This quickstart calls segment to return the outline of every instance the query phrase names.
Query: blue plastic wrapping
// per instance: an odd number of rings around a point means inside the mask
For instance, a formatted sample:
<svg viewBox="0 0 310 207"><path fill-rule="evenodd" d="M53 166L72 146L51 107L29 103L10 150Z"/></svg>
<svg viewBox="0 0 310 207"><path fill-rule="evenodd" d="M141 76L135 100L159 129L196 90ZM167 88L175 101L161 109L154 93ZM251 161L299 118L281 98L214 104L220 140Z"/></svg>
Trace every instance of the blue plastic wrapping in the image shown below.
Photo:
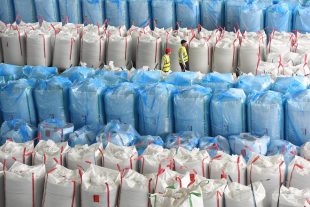
<svg viewBox="0 0 310 207"><path fill-rule="evenodd" d="M36 11L38 18L42 18L44 21L51 22L59 22L60 20L58 6L58 1L56 0L34 0L36 9Z"/></svg>
<svg viewBox="0 0 310 207"><path fill-rule="evenodd" d="M69 117L69 111L68 107L69 95L69 89L72 84L70 80L66 78L60 76L56 76L48 80L39 80L34 91L34 96L38 117L39 122L43 121L50 118L54 118L62 120L68 123Z"/></svg>
<svg viewBox="0 0 310 207"><path fill-rule="evenodd" d="M135 146L138 152L138 155L142 155L146 148L151 144L158 145L163 147L164 145L164 143L161 137L157 136L141 136L136 139L136 141Z"/></svg>
<svg viewBox="0 0 310 207"><path fill-rule="evenodd" d="M1 140L1 144L3 144L7 141L5 140L10 140L19 143L24 143L30 141L34 139L36 135L36 129L29 125L24 120L20 119L13 119L15 120L6 121L1 125L0 134Z"/></svg>
<svg viewBox="0 0 310 207"><path fill-rule="evenodd" d="M165 82L172 84L176 86L182 87L191 86L199 82L199 74L196 72L175 72L170 74L165 78Z"/></svg>
<svg viewBox="0 0 310 207"><path fill-rule="evenodd" d="M200 83L201 86L207 87L212 89L212 91L217 92L221 91L226 90L233 87L234 85L234 78L232 74L230 73L220 74L222 73L212 72L214 73L210 73L203 77Z"/></svg>
<svg viewBox="0 0 310 207"><path fill-rule="evenodd" d="M139 92L139 128L141 135L146 135L159 136L163 137L168 134L173 132L174 125L173 106L173 93L175 92L175 88L173 85L164 83L160 83L156 84L152 84L147 86Z"/></svg>
<svg viewBox="0 0 310 207"><path fill-rule="evenodd" d="M274 30L281 32L290 32L291 30L292 13L291 13L290 9L287 4L285 4L279 3L281 4L276 4L269 7L266 12L266 21L265 25L267 34L271 33Z"/></svg>
<svg viewBox="0 0 310 207"><path fill-rule="evenodd" d="M271 156L281 154L285 157L284 158L286 166L288 166L293 159L294 159L295 155L298 155L299 148L291 143L285 140L271 140L269 145L268 147L267 156Z"/></svg>
<svg viewBox="0 0 310 207"><path fill-rule="evenodd" d="M77 24L80 23L82 23L82 13L81 4L81 0L59 0L59 10L61 21Z"/></svg>
<svg viewBox="0 0 310 207"><path fill-rule="evenodd" d="M19 79L23 77L23 68L24 67L15 65L7 64L0 64L0 77L3 77L5 81L6 82L11 80L15 80Z"/></svg>
<svg viewBox="0 0 310 207"><path fill-rule="evenodd" d="M24 76L28 78L29 79L41 79L45 80L53 77L54 76L58 74L58 70L56 67L52 67L36 66L24 66L23 68L23 72Z"/></svg>
<svg viewBox="0 0 310 207"><path fill-rule="evenodd" d="M162 76L160 71L158 70L152 71L136 70L132 76L131 78L131 82L135 83L135 84L143 86L146 85L160 82L162 80Z"/></svg>
<svg viewBox="0 0 310 207"><path fill-rule="evenodd" d="M299 6L300 3L299 0L283 0L280 2L285 3L286 3L292 11L298 6Z"/></svg>
<svg viewBox="0 0 310 207"><path fill-rule="evenodd" d="M15 13L16 17L22 18L21 19L21 20L27 23L33 23L37 21L36 9L35 8L34 0L13 0L14 4Z"/></svg>
<svg viewBox="0 0 310 207"><path fill-rule="evenodd" d="M73 84L69 91L69 104L71 120L75 127L75 129L78 129L85 125L102 124L102 126L105 122L104 108L102 100L103 93L106 88L104 84L98 79L86 79L86 80Z"/></svg>
<svg viewBox="0 0 310 207"><path fill-rule="evenodd" d="M236 87L239 88L243 89L244 91L247 95L253 92L260 92L268 90L271 88L273 81L271 77L269 76L256 76L248 75L244 75L239 77L237 82Z"/></svg>
<svg viewBox="0 0 310 207"><path fill-rule="evenodd" d="M310 6L310 0L299 0L299 3L303 6Z"/></svg>
<svg viewBox="0 0 310 207"><path fill-rule="evenodd" d="M116 87L110 88L105 92L104 99L105 108L106 116L106 121L109 122L112 120L118 120L124 123L129 124L138 130L138 88L135 84L126 82L128 83L122 83Z"/></svg>
<svg viewBox="0 0 310 207"><path fill-rule="evenodd" d="M247 4L243 6L240 11L240 28L241 32L247 31L248 32L256 32L260 31L264 29L264 12L262 8L258 5L254 4Z"/></svg>
<svg viewBox="0 0 310 207"><path fill-rule="evenodd" d="M13 0L1 0L0 15L0 20L7 24L12 23L14 22L15 18L15 13L14 9Z"/></svg>
<svg viewBox="0 0 310 207"><path fill-rule="evenodd" d="M129 29L129 20L128 9L128 5L126 0L105 0L105 10L106 18L108 21L109 25L114 26L121 26L125 25L127 29L128 27Z"/></svg>
<svg viewBox="0 0 310 207"><path fill-rule="evenodd" d="M102 25L104 21L104 0L82 0L82 4L83 18L84 22L91 23L95 25L97 24Z"/></svg>
<svg viewBox="0 0 310 207"><path fill-rule="evenodd" d="M91 145L95 143L96 143L96 137L100 131L101 129L102 131L103 127L104 126L95 124L93 125L87 125L69 134L68 142L69 146L73 147L76 145Z"/></svg>
<svg viewBox="0 0 310 207"><path fill-rule="evenodd" d="M128 82L128 72L126 71L113 71L101 70L96 71L94 78L95 77L103 81L105 85L109 87L113 87L117 86L122 83L124 82Z"/></svg>
<svg viewBox="0 0 310 207"><path fill-rule="evenodd" d="M177 21L182 28L196 28L197 26L200 22L200 12L199 1L197 0L176 0L176 17Z"/></svg>
<svg viewBox="0 0 310 207"><path fill-rule="evenodd" d="M298 91L289 95L286 104L285 114L286 114L285 118L286 140L294 144L295 145L300 146L309 141L310 141L310 104L310 90L309 89L302 91Z"/></svg>
<svg viewBox="0 0 310 207"><path fill-rule="evenodd" d="M216 30L216 29L221 27L224 28L224 1L222 0L203 0L201 3L201 22L202 26L208 30Z"/></svg>
<svg viewBox="0 0 310 207"><path fill-rule="evenodd" d="M247 161L250 159L253 153L262 155L266 155L267 154L268 146L270 142L270 137L266 136L258 137L247 133L243 133L239 135L230 136L228 139L231 148L232 154L242 155L245 159Z"/></svg>
<svg viewBox="0 0 310 207"><path fill-rule="evenodd" d="M245 3L245 1L243 0L227 0L225 6L225 27L227 31L232 31L237 30L240 26L240 12L242 7Z"/></svg>
<svg viewBox="0 0 310 207"><path fill-rule="evenodd" d="M303 76L295 76L291 77L278 77L272 86L272 90L275 91L279 92L283 94L294 92L294 91L303 90L307 89L308 83L307 78Z"/></svg>
<svg viewBox="0 0 310 207"><path fill-rule="evenodd" d="M55 119L47 119L39 124L39 138L46 141L48 140L52 140L56 143L68 141L69 135L74 131L74 127L73 124L64 122L63 120Z"/></svg>
<svg viewBox="0 0 310 207"><path fill-rule="evenodd" d="M212 132L212 136L216 136L220 135L226 137L233 135L239 134L246 131L246 106L245 104L246 100L246 96L243 90L239 89L231 88L224 92L217 93L213 95L210 106L211 128Z"/></svg>
<svg viewBox="0 0 310 207"><path fill-rule="evenodd" d="M34 86L34 82L29 80L21 79L19 80L10 82L1 89L0 94L0 100L1 106L2 116L4 120L22 119L32 125L37 126L37 120L36 115L35 106L32 93Z"/></svg>
<svg viewBox="0 0 310 207"><path fill-rule="evenodd" d="M210 102L212 94L211 93L211 89L207 88L197 85L183 89L177 92L174 96L174 114L175 128L175 132L188 131L192 131L196 132L202 136L208 136L210 133L210 117L209 112Z"/></svg>
<svg viewBox="0 0 310 207"><path fill-rule="evenodd" d="M200 150L207 150L209 154L211 157L215 157L216 156L218 151L220 151L224 152L228 154L231 154L231 152L228 140L224 137L220 136L215 136L217 137L201 137L200 139L199 146Z"/></svg>
<svg viewBox="0 0 310 207"><path fill-rule="evenodd" d="M151 19L151 5L149 0L133 0L129 1L129 8L130 24L138 27L144 27L148 25Z"/></svg>
<svg viewBox="0 0 310 207"><path fill-rule="evenodd" d="M175 4L173 0L153 0L151 3L152 7L152 11L153 21L155 21L155 23L154 28L155 26L158 28L174 28L175 26Z"/></svg>
<svg viewBox="0 0 310 207"><path fill-rule="evenodd" d="M87 78L88 78L92 77L95 73L95 71L94 69L80 66L76 66L78 67L73 67L65 70L60 76L67 77L72 83L81 81Z"/></svg>
<svg viewBox="0 0 310 207"><path fill-rule="evenodd" d="M197 148L199 143L200 138L199 134L194 132L189 131L186 131L178 133L168 135L165 140L165 147L169 149L174 148L182 147L186 149L191 151L192 150L195 148Z"/></svg>
<svg viewBox="0 0 310 207"><path fill-rule="evenodd" d="M297 7L294 13L293 22L293 29L298 31L302 33L309 33L310 31L310 21L309 23L310 15L310 7L305 7L299 6L301 7Z"/></svg>

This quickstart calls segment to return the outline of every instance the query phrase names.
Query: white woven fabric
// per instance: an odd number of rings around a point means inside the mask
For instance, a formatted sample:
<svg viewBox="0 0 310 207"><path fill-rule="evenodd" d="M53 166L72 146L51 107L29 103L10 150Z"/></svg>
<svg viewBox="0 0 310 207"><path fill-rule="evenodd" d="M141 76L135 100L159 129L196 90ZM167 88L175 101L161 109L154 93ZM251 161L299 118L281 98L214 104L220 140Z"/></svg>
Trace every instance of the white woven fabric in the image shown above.
<svg viewBox="0 0 310 207"><path fill-rule="evenodd" d="M287 188L284 186L282 186L279 193L279 190L275 191L272 195L272 207L310 207L310 203L307 201L310 197L310 189L301 190L294 188ZM279 194L280 192L280 196Z"/></svg>
<svg viewBox="0 0 310 207"><path fill-rule="evenodd" d="M308 142L304 144L301 148L301 156L306 159L310 161L310 142Z"/></svg>
<svg viewBox="0 0 310 207"><path fill-rule="evenodd" d="M305 182L310 180L310 162L302 157L296 156L295 157L291 162L288 167L287 186L288 187L292 187L300 189L305 189L309 188L310 190L310 182Z"/></svg>
<svg viewBox="0 0 310 207"><path fill-rule="evenodd" d="M131 66L132 52L131 45L132 40L130 36L123 37L123 36L108 34L106 50L106 61L108 65L111 60L113 62L114 66L119 67L125 67L130 68Z"/></svg>
<svg viewBox="0 0 310 207"><path fill-rule="evenodd" d="M191 71L201 72L202 73L206 73L210 72L212 64L212 46L208 39L202 38L203 39L199 39L193 38L189 43L189 49L188 53L189 57L189 67Z"/></svg>

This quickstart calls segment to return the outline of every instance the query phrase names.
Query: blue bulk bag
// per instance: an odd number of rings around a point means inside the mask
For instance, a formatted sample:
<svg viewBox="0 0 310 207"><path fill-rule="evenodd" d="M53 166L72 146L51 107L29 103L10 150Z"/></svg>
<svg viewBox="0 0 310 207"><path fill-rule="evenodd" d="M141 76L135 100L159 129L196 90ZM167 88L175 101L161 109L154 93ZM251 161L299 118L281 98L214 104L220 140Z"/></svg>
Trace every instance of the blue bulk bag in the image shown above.
<svg viewBox="0 0 310 207"><path fill-rule="evenodd" d="M196 72L174 72L170 74L165 78L165 82L171 84L175 85L176 86L182 87L191 86L199 82L199 74Z"/></svg>
<svg viewBox="0 0 310 207"><path fill-rule="evenodd" d="M9 120L18 119L22 119L32 125L37 126L37 120L36 115L35 106L32 93L34 86L34 82L29 80L21 79L19 80L10 82L1 89L0 94L0 100L1 106L2 116L5 121Z"/></svg>
<svg viewBox="0 0 310 207"><path fill-rule="evenodd" d="M58 70L56 67L52 67L36 66L24 66L23 68L23 72L24 76L28 78L29 79L41 79L45 80L53 77L54 76L58 74Z"/></svg>
<svg viewBox="0 0 310 207"><path fill-rule="evenodd" d="M45 21L50 22L59 22L60 20L59 12L58 7L58 1L56 0L34 0L36 9L36 14L37 12L38 19L41 18Z"/></svg>
<svg viewBox="0 0 310 207"><path fill-rule="evenodd" d="M182 28L196 28L197 26L200 22L200 14L199 1L197 0L176 0L176 17L177 21Z"/></svg>
<svg viewBox="0 0 310 207"><path fill-rule="evenodd" d="M34 91L34 96L38 117L39 122L43 121L50 118L54 118L62 120L67 123L69 119L69 111L68 107L69 95L69 89L72 84L70 80L63 77L57 76L47 80L42 80L38 81Z"/></svg>
<svg viewBox="0 0 310 207"><path fill-rule="evenodd" d="M141 135L164 136L174 131L173 128L174 124L173 123L174 120L173 115L173 95L175 88L173 85L164 83L159 83L157 84L152 84L147 86L139 92L139 128Z"/></svg>
<svg viewBox="0 0 310 207"><path fill-rule="evenodd" d="M245 3L245 1L241 0L227 0L225 6L225 27L228 32L237 30L240 26L240 12L242 7Z"/></svg>
<svg viewBox="0 0 310 207"><path fill-rule="evenodd" d="M23 77L23 68L24 67L15 65L7 64L0 64L0 77L4 77L3 78L5 82L12 80L16 80L19 79Z"/></svg>
<svg viewBox="0 0 310 207"><path fill-rule="evenodd" d="M227 73L221 74L223 73L212 72L214 73L210 73L203 77L200 83L199 84L205 87L212 89L212 91L217 92L221 91L226 90L233 87L234 85L234 78L232 74L231 73Z"/></svg>
<svg viewBox="0 0 310 207"><path fill-rule="evenodd" d="M108 21L109 25L114 26L126 26L126 28L129 28L129 21L128 8L127 1L125 0L105 0L105 10L106 18Z"/></svg>
<svg viewBox="0 0 310 207"><path fill-rule="evenodd" d="M281 32L289 32L291 31L291 27L292 15L290 10L287 4L285 4L279 3L281 4L276 4L269 7L266 12L266 23L265 27L267 28L266 31L267 34L269 34L274 30Z"/></svg>
<svg viewBox="0 0 310 207"><path fill-rule="evenodd" d="M226 153L227 154L231 154L231 152L228 140L224 137L220 136L215 136L217 137L201 137L200 139L199 146L200 150L207 150L209 154L211 157L215 157L216 156L218 151L221 151Z"/></svg>
<svg viewBox="0 0 310 207"><path fill-rule="evenodd" d="M160 82L162 79L162 75L160 71L159 70L149 71L140 70L136 70L132 76L130 81L138 85L145 86L143 85L154 84Z"/></svg>
<svg viewBox="0 0 310 207"><path fill-rule="evenodd" d="M0 15L0 20L7 24L12 23L14 22L15 18L15 13L14 9L13 0L1 0Z"/></svg>
<svg viewBox="0 0 310 207"><path fill-rule="evenodd" d="M270 76L257 76L247 75L243 75L239 77L236 86L238 88L240 88L244 90L245 94L247 94L247 95L253 92L260 92L268 90L271 88L273 81Z"/></svg>
<svg viewBox="0 0 310 207"><path fill-rule="evenodd" d="M150 144L162 146L163 148L164 144L164 143L161 137L157 136L141 136L136 139L136 141L135 146L138 152L138 155L142 155L145 150Z"/></svg>
<svg viewBox="0 0 310 207"><path fill-rule="evenodd" d="M74 131L74 127L73 124L64 122L63 120L55 119L47 119L39 124L39 138L46 141L48 140L52 140L56 143L68 141L69 135L71 133Z"/></svg>
<svg viewBox="0 0 310 207"><path fill-rule="evenodd" d="M130 1L129 2L129 8L130 24L138 27L144 27L148 25L151 19L151 8L150 1L148 0L132 0Z"/></svg>
<svg viewBox="0 0 310 207"><path fill-rule="evenodd" d="M226 137L233 135L239 134L246 131L246 106L245 104L246 100L246 96L243 90L239 89L231 88L226 91L214 94L211 100L210 109L211 124L212 136L216 136L220 135Z"/></svg>
<svg viewBox="0 0 310 207"><path fill-rule="evenodd" d="M77 24L82 23L82 17L81 4L81 0L59 0L59 9L61 20L62 21L68 23L72 23Z"/></svg>
<svg viewBox="0 0 310 207"><path fill-rule="evenodd" d="M302 33L309 33L310 31L310 21L309 23L310 15L310 7L305 7L299 6L301 7L297 7L294 13L293 22L293 29L298 31Z"/></svg>
<svg viewBox="0 0 310 207"><path fill-rule="evenodd" d="M189 131L185 131L180 133L172 134L168 135L165 140L165 147L169 149L175 148L182 147L190 151L198 147L200 137L198 133Z"/></svg>
<svg viewBox="0 0 310 207"><path fill-rule="evenodd" d="M115 71L101 70L96 71L94 78L95 77L101 80L105 85L109 87L113 87L117 86L122 83L127 82L128 82L128 72L126 71Z"/></svg>
<svg viewBox="0 0 310 207"><path fill-rule="evenodd" d="M300 90L304 90L307 89L308 84L307 77L301 76L295 76L291 77L278 77L272 86L272 90L275 91L279 92L283 94L289 93Z"/></svg>
<svg viewBox="0 0 310 207"><path fill-rule="evenodd" d="M96 137L100 131L100 129L101 131L103 127L104 126L95 124L93 125L87 125L69 134L68 142L69 146L73 147L76 145L91 145L95 143L96 143Z"/></svg>
<svg viewBox="0 0 310 207"><path fill-rule="evenodd" d="M310 6L310 1L308 0L299 0L299 3L303 6L307 6L305 7Z"/></svg>
<svg viewBox="0 0 310 207"><path fill-rule="evenodd" d="M239 135L230 136L228 139L231 148L232 154L242 155L245 159L247 161L250 159L253 153L263 155L265 156L267 154L268 146L270 142L270 137L266 136L259 137L252 135L248 133L243 133Z"/></svg>
<svg viewBox="0 0 310 207"><path fill-rule="evenodd" d="M198 133L202 136L208 136L210 133L210 117L209 112L210 102L212 94L211 93L211 89L205 88L201 86L196 85L184 89L177 92L174 96L174 114L175 130L176 132L187 131L193 131Z"/></svg>
<svg viewBox="0 0 310 207"><path fill-rule="evenodd" d="M225 5L223 0L205 0L201 1L201 21L202 27L206 28L208 30L215 30L219 28L224 28L224 5Z"/></svg>
<svg viewBox="0 0 310 207"><path fill-rule="evenodd" d="M264 13L263 9L255 4L245 4L240 11L240 28L241 32L246 32L244 31L251 32L256 32L260 31L264 29Z"/></svg>
<svg viewBox="0 0 310 207"><path fill-rule="evenodd" d="M63 77L67 77L72 83L81 81L87 78L88 78L92 77L95 73L95 70L92 68L90 68L79 66L75 67L73 67L65 70L61 75Z"/></svg>
<svg viewBox="0 0 310 207"><path fill-rule="evenodd" d="M131 83L122 83L116 87L110 88L106 91L104 97L104 101L106 116L106 121L109 122L113 120L119 120L120 122L128 124L132 126L136 129L138 129L138 88L135 84Z"/></svg>
<svg viewBox="0 0 310 207"><path fill-rule="evenodd" d="M16 18L20 18L23 21L27 23L33 23L37 21L37 16L35 8L34 0L13 0L14 4Z"/></svg>
<svg viewBox="0 0 310 207"><path fill-rule="evenodd" d="M82 7L83 17L83 21L89 23L96 25L96 24L101 25L104 23L104 0L82 0Z"/></svg>
<svg viewBox="0 0 310 207"><path fill-rule="evenodd" d="M173 0L154 0L151 2L152 8L152 14L154 23L154 27L161 28L166 28L164 29L170 28L174 28L175 26L175 4Z"/></svg>
<svg viewBox="0 0 310 207"><path fill-rule="evenodd" d="M69 103L71 121L74 125L76 130L85 125L101 124L103 125L105 123L104 108L102 101L102 97L103 93L106 88L104 84L98 79L87 79L76 83L72 85L69 91Z"/></svg>
<svg viewBox="0 0 310 207"><path fill-rule="evenodd" d="M248 118L248 132L254 135L261 136L266 135L273 139L284 139L284 99L281 93L272 91L268 91L264 92L253 93L248 96L247 102Z"/></svg>
<svg viewBox="0 0 310 207"><path fill-rule="evenodd" d="M284 158L286 166L288 166L293 159L294 159L295 155L298 155L299 148L291 143L285 140L271 140L269 145L268 147L267 156L271 156L281 154L285 157Z"/></svg>
<svg viewBox="0 0 310 207"><path fill-rule="evenodd" d="M300 5L300 1L299 3L300 0L283 0L280 2L287 4L292 11L294 11L295 8Z"/></svg>
<svg viewBox="0 0 310 207"><path fill-rule="evenodd" d="M303 91L298 91L288 96L286 104L285 112L286 116L285 118L286 140L294 144L295 145L300 146L309 141L310 141L310 104L310 90L308 89Z"/></svg>
<svg viewBox="0 0 310 207"><path fill-rule="evenodd" d="M24 143L30 141L34 139L36 135L36 129L29 125L28 124L27 122L21 119L13 119L15 120L6 121L1 125L0 134L1 140L1 144L3 144L7 141L5 140L10 140L14 142L20 143Z"/></svg>

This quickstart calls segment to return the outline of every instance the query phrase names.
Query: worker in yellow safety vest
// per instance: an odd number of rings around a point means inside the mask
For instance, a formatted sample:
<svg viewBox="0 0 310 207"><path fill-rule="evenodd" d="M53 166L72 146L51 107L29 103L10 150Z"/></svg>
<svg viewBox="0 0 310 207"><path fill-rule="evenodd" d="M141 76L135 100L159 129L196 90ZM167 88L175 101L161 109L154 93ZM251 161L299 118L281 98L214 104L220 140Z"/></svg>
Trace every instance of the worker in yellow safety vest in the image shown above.
<svg viewBox="0 0 310 207"><path fill-rule="evenodd" d="M171 48L166 48L165 53L166 54L162 57L161 68L163 72L167 73L171 71L171 67L170 56L172 51Z"/></svg>
<svg viewBox="0 0 310 207"><path fill-rule="evenodd" d="M181 46L178 51L179 61L180 66L182 71L185 72L185 71L189 71L188 55L187 52L186 48L187 46L187 42L186 40L182 40L181 42Z"/></svg>

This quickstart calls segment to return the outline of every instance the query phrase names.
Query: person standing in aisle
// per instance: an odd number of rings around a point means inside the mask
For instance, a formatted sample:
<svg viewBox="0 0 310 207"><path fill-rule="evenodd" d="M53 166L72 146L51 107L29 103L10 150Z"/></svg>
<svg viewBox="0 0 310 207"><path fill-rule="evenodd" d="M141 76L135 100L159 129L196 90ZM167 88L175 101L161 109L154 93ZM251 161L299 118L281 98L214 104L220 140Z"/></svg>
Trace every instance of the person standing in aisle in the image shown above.
<svg viewBox="0 0 310 207"><path fill-rule="evenodd" d="M161 66L161 70L166 73L169 73L171 71L171 67L170 56L172 51L171 48L166 48L165 53L165 54L162 58Z"/></svg>
<svg viewBox="0 0 310 207"><path fill-rule="evenodd" d="M179 62L182 72L189 71L188 55L187 52L186 48L187 46L187 42L186 40L182 40L181 42L181 46L178 51L179 61Z"/></svg>

